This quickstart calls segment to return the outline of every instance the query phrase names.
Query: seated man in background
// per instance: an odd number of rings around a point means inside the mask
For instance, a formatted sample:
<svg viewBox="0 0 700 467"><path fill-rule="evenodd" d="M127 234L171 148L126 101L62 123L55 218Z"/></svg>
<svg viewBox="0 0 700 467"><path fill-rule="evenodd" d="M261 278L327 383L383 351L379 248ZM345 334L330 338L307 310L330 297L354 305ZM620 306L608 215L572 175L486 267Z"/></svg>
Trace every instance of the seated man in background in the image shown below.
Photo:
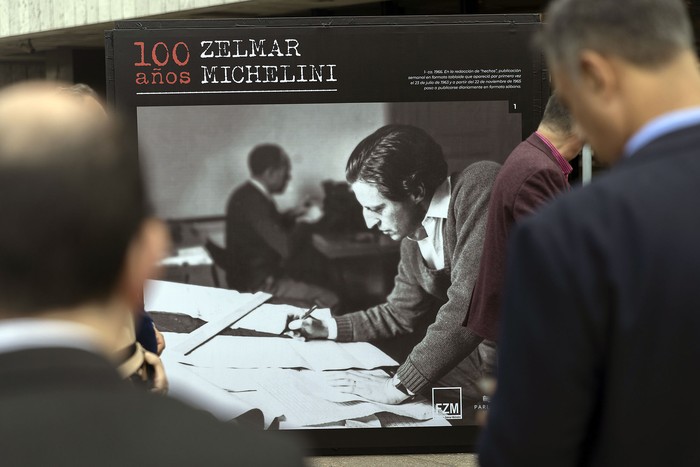
<svg viewBox="0 0 700 467"><path fill-rule="evenodd" d="M167 398L139 391L121 379L110 359L128 315L140 306L143 285L166 250L167 235L163 224L149 217L136 157L136 146L110 117L96 118L93 110L48 83L15 85L0 92L0 197L0 217L4 222L0 234L0 435L3 465L227 465L302 465L300 451L291 443L216 422L213 418Z"/></svg>
<svg viewBox="0 0 700 467"><path fill-rule="evenodd" d="M321 287L290 278L285 264L309 235L297 223L298 213L283 214L278 211L272 196L284 192L291 177L291 164L288 156L281 147L271 144L263 144L255 147L249 155L250 180L237 188L229 199L226 211L226 248L228 252L227 281L230 288L242 291L263 291L273 294L277 301L304 306L316 305L331 308L338 304L338 297L332 292Z"/></svg>
<svg viewBox="0 0 700 467"><path fill-rule="evenodd" d="M483 252L479 267L479 273L464 324L486 339L497 340L499 324L501 296L505 272L506 249L509 233L515 223L552 199L558 194L569 189L568 175L573 171L569 162L577 156L583 147L583 140L575 132L573 119L556 95L552 95L547 102L542 119L536 131L513 150L506 160L496 179L489 203L489 212Z"/></svg>
<svg viewBox="0 0 700 467"><path fill-rule="evenodd" d="M460 173L448 177L448 169L441 147L423 130L409 125L387 125L367 137L355 149L347 162L346 177L362 207L367 227L375 227L395 240L402 240L398 272L393 290L383 304L326 321L310 318L292 321L289 327L306 338L326 338L341 341L377 341L408 334L420 334L421 339L393 377L370 378L359 374L354 378L335 382L341 389L379 402L397 404L417 393L430 393L430 387L462 387L463 400L470 404L481 399L482 395L477 384L493 362L495 352L492 347L480 346L482 338L471 330L460 326L476 277L486 223L489 194L500 165L487 161L475 162Z"/></svg>

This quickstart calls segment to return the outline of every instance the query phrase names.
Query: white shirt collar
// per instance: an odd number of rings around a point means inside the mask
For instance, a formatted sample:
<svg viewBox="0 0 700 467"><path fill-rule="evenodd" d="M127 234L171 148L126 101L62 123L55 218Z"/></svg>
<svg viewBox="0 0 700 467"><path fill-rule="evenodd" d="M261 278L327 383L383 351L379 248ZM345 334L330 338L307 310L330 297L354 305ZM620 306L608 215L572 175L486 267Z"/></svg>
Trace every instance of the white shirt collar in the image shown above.
<svg viewBox="0 0 700 467"><path fill-rule="evenodd" d="M253 177L250 177L250 182L264 195L269 199L273 199L271 195L265 186L259 181Z"/></svg>
<svg viewBox="0 0 700 467"><path fill-rule="evenodd" d="M86 325L66 321L37 318L16 318L0 320L0 354L29 349L55 347L80 349L95 353L102 353L99 338L96 332Z"/></svg>
<svg viewBox="0 0 700 467"><path fill-rule="evenodd" d="M445 264L443 238L444 238L444 228L447 220L451 195L451 183L449 178L435 190L435 191L421 226L411 239L417 242L419 248L422 256L426 264L431 268L439 270L443 269Z"/></svg>
<svg viewBox="0 0 700 467"><path fill-rule="evenodd" d="M445 219L448 217L450 198L451 200L451 182L449 176L435 191L432 198L424 219L422 223L424 224L428 218L440 218Z"/></svg>

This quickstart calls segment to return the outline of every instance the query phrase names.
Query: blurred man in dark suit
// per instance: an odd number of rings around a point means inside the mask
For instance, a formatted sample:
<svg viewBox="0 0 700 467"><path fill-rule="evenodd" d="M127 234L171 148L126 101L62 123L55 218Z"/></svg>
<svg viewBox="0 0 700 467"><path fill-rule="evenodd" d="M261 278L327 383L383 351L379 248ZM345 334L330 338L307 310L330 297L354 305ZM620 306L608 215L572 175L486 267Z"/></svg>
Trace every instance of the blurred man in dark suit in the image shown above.
<svg viewBox="0 0 700 467"><path fill-rule="evenodd" d="M515 228L508 262L497 389L480 449L480 465L595 466L695 466L700 465L700 377L696 369L700 356L700 301L696 273L700 265L700 212L696 204L700 196L700 72L694 46L692 27L683 0L556 0L548 8L542 41L559 96L568 106L600 160L618 165L586 187L564 195Z"/></svg>
<svg viewBox="0 0 700 467"><path fill-rule="evenodd" d="M307 239L309 232L296 222L303 212L295 211L283 214L278 211L273 196L284 192L291 177L291 164L288 156L281 147L271 144L263 144L254 147L249 156L250 179L234 191L228 201L226 213L226 247L228 252L227 281L229 287L241 291L263 291L273 294L276 300L302 306L317 304L324 307L335 307L338 303L338 298L334 293L319 286L291 278L288 270L289 262Z"/></svg>
<svg viewBox="0 0 700 467"><path fill-rule="evenodd" d="M129 315L139 305L143 284L166 249L167 237L164 225L149 216L133 143L107 114L100 116L77 99L46 83L13 86L0 92L0 217L4 223L0 233L0 456L2 465L237 465L302 465L299 449L288 442L218 423L211 417L172 400L138 390L121 379L110 359Z"/></svg>

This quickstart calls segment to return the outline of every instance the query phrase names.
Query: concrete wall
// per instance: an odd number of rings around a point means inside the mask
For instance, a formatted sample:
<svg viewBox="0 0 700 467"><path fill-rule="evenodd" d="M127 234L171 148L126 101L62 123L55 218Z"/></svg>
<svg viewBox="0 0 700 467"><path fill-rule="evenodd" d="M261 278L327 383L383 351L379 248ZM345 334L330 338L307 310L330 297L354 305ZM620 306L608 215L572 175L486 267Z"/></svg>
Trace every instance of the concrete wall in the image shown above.
<svg viewBox="0 0 700 467"><path fill-rule="evenodd" d="M243 3L245 0L0 0L0 38L15 36L21 36L60 29L65 29L126 19L166 14L181 11L228 4Z"/></svg>

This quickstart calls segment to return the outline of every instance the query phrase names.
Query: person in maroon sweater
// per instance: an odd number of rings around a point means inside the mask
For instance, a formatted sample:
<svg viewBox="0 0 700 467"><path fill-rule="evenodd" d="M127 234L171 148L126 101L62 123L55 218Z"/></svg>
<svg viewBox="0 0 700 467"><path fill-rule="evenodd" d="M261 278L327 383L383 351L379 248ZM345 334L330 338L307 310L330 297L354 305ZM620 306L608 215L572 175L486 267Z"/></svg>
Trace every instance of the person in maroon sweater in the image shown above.
<svg viewBox="0 0 700 467"><path fill-rule="evenodd" d="M516 222L533 212L561 192L569 189L568 174L573 170L569 162L582 150L583 142L576 132L571 116L554 93L547 103L542 120L537 130L513 150L506 160L496 179L489 203L487 227L478 276L467 313L463 324L485 339L497 340L502 287L504 282L507 244L509 233Z"/></svg>

